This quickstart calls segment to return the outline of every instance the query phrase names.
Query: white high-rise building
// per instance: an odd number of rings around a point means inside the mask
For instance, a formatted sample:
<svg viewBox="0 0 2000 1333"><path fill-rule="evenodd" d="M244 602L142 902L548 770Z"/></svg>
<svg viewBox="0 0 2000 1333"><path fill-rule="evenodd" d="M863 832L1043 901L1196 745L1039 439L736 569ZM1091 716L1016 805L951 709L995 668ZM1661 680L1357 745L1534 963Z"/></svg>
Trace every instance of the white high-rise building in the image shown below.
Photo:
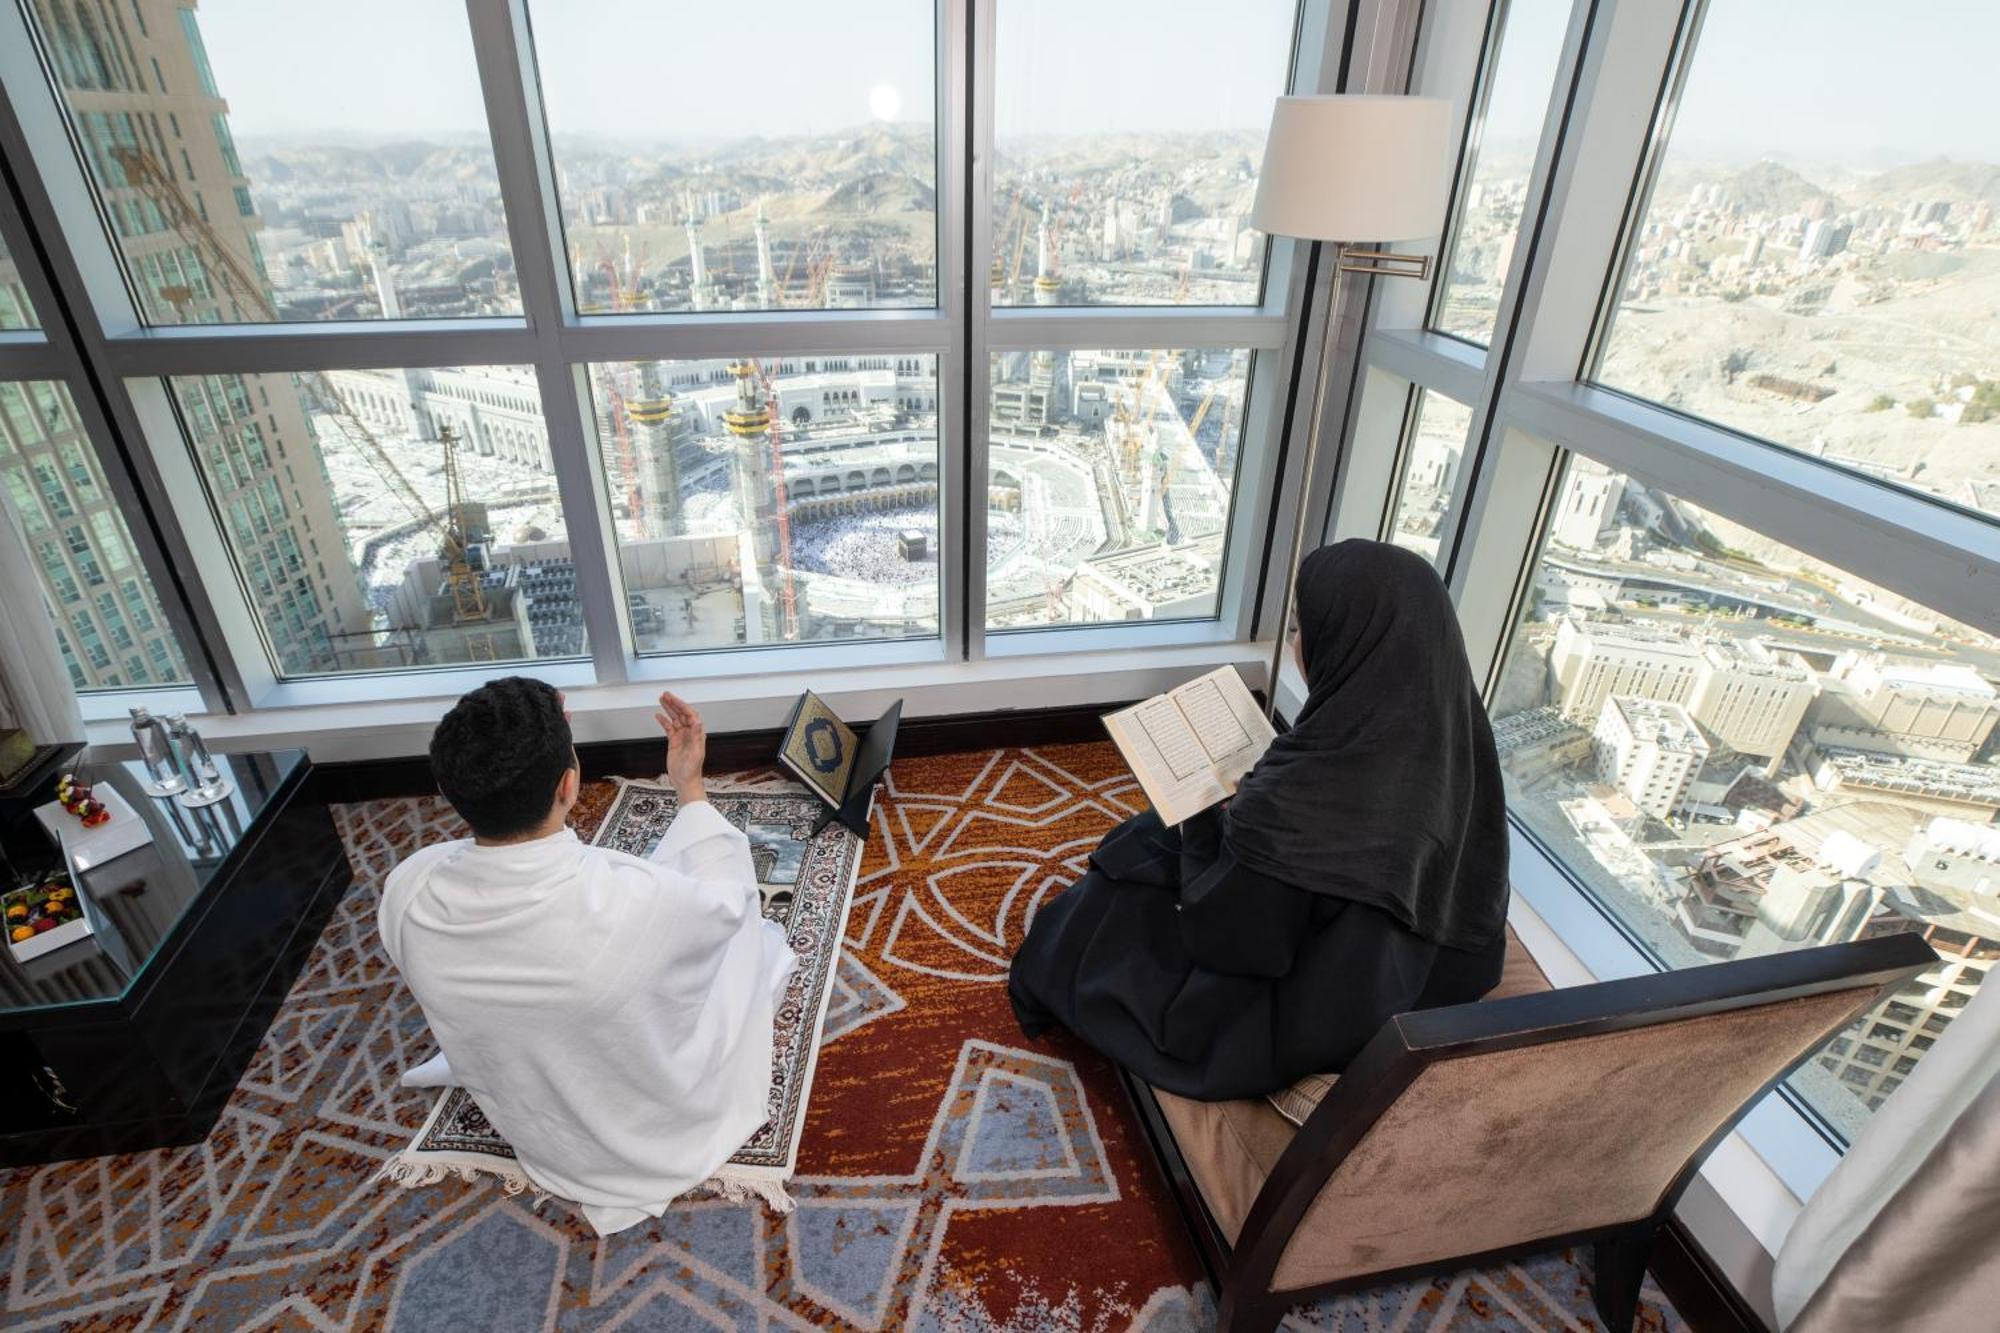
<svg viewBox="0 0 2000 1333"><path fill-rule="evenodd" d="M1560 622L1550 660L1560 710L1566 718L1591 726L1600 714L1607 699L1617 694L1669 703L1687 703L1702 669L1700 650L1676 633L1623 622L1592 621L1573 616Z"/></svg>
<svg viewBox="0 0 2000 1333"><path fill-rule="evenodd" d="M1978 755L2000 723L2000 689L1970 666L1959 663L1897 661L1878 653L1848 653L1836 661L1812 725L1813 740L1821 745L1964 763Z"/></svg>
<svg viewBox="0 0 2000 1333"><path fill-rule="evenodd" d="M1797 652L1775 651L1762 641L1732 639L1707 644L1701 649L1699 669L1686 707L1711 736L1739 752L1775 762L1787 750L1816 692L1816 676Z"/></svg>
<svg viewBox="0 0 2000 1333"><path fill-rule="evenodd" d="M1606 701L1592 738L1600 779L1624 792L1640 810L1665 821L1677 810L1711 749L1691 716L1681 705L1618 695Z"/></svg>
<svg viewBox="0 0 2000 1333"><path fill-rule="evenodd" d="M1572 460L1551 521L1550 538L1561 545L1584 550L1592 549L1613 527L1624 491L1625 478L1579 455Z"/></svg>

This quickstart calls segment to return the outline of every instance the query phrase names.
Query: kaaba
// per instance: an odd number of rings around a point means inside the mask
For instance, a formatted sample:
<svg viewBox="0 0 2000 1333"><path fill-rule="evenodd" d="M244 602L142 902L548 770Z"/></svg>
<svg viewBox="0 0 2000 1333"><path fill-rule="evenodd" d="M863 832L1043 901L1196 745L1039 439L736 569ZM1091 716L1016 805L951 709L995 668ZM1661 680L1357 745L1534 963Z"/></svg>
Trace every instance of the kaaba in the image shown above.
<svg viewBox="0 0 2000 1333"><path fill-rule="evenodd" d="M927 555L927 536L922 530L904 530L898 533L897 546L899 555L903 560L911 562L923 560Z"/></svg>

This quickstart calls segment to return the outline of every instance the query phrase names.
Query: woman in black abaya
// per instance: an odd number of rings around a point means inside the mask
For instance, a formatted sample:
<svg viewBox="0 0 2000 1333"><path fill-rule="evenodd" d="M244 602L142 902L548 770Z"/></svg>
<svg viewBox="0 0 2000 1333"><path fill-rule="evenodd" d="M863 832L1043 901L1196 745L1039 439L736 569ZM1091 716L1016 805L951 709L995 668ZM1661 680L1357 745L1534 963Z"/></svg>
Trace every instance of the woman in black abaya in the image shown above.
<svg viewBox="0 0 2000 1333"><path fill-rule="evenodd" d="M1031 1036L1058 1022L1155 1086L1187 1097L1218 1100L1268 1094L1307 1074L1341 1071L1389 1017L1408 1010L1474 1000L1498 984L1505 951L1507 840L1498 760L1447 592L1427 561L1392 545L1353 539L1310 553L1299 570L1295 642L1309 691L1292 729L1276 739L1230 800L1168 829L1151 812L1129 819L1105 837L1081 880L1041 906L1011 966L1009 991L1018 1020Z"/></svg>

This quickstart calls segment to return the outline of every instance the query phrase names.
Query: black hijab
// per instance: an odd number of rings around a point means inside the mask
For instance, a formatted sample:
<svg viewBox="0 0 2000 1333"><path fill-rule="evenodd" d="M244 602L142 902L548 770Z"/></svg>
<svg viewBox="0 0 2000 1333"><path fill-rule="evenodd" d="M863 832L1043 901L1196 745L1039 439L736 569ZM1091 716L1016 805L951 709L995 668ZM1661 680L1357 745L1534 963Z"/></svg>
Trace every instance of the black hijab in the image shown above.
<svg viewBox="0 0 2000 1333"><path fill-rule="evenodd" d="M1486 945L1504 928L1508 894L1505 806L1496 750L1446 588L1430 564L1409 550L1356 538L1311 552L1300 566L1295 598L1309 695L1289 732L1279 736L1243 782L1228 807L1228 841L1239 862L1300 889L1367 904L1390 914L1416 935L1443 946L1468 950Z"/></svg>

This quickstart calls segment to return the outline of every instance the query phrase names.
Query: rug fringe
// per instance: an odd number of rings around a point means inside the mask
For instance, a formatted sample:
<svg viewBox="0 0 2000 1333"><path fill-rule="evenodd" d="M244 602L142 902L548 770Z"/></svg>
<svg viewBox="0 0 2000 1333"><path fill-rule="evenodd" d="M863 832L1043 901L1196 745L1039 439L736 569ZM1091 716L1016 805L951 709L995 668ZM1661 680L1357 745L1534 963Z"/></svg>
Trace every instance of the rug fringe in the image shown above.
<svg viewBox="0 0 2000 1333"><path fill-rule="evenodd" d="M385 1181L412 1189L440 1183L453 1176L471 1183L492 1183L512 1197L534 1188L533 1210L556 1196L534 1187L520 1167L492 1158L475 1163L429 1162L416 1155L401 1151L384 1162L370 1182ZM725 1168L692 1189L689 1194L709 1194L734 1202L761 1201L776 1214L789 1215L797 1208L781 1179L761 1175L741 1174Z"/></svg>
<svg viewBox="0 0 2000 1333"><path fill-rule="evenodd" d="M425 1161L407 1152L397 1152L385 1162L370 1182L387 1180L404 1188L416 1188L439 1183L452 1176L476 1184L484 1180L497 1184L509 1195L517 1195L531 1188L531 1183L518 1166L503 1164L497 1160L477 1164Z"/></svg>
<svg viewBox="0 0 2000 1333"><path fill-rule="evenodd" d="M705 1181L698 1189L731 1201L742 1202L759 1199L776 1214L789 1215L795 1211L796 1204L785 1189L783 1180L768 1176L739 1174L725 1167Z"/></svg>

